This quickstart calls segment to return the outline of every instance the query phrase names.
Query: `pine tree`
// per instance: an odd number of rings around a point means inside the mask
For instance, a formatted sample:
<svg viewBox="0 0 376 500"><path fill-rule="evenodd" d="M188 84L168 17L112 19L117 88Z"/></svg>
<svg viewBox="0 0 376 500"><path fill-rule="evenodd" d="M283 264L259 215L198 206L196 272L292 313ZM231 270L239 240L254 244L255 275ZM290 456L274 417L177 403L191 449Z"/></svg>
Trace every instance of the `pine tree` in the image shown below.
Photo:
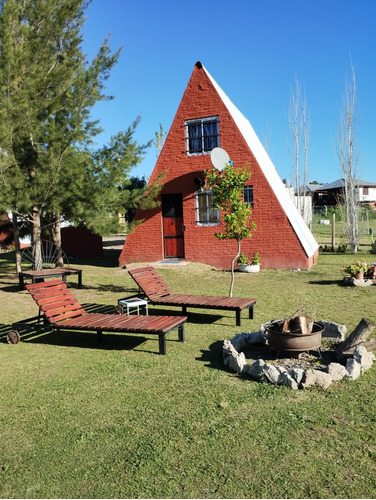
<svg viewBox="0 0 376 500"><path fill-rule="evenodd" d="M89 3L82 0L0 0L0 181L8 196L3 202L4 208L27 218L32 228L32 239L38 253L42 230L42 219L50 224L56 239L59 234L59 223L61 215L71 216L73 220L85 217L85 206L90 217L94 200L101 209L106 206L106 200L113 201L115 192L120 192L116 183L124 182L131 167L139 162L146 146L138 146L132 137L138 120L124 133L120 132L109 146L94 154L90 149L93 139L101 130L99 123L91 118L92 108L97 102L110 99L104 92L106 81L120 54L120 50L113 53L110 48L108 39L104 40L93 60L89 62L82 50L82 32L84 21L84 10ZM114 155L105 162L99 160L105 152ZM88 202L81 198L84 194Z"/></svg>

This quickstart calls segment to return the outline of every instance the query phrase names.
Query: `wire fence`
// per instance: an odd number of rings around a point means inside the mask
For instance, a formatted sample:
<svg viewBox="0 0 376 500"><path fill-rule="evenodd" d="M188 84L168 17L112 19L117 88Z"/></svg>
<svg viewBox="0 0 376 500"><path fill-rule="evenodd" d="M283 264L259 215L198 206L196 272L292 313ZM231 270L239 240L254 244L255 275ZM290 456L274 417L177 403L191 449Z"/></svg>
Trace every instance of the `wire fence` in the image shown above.
<svg viewBox="0 0 376 500"><path fill-rule="evenodd" d="M341 209L330 208L313 214L312 221L311 230L317 242L321 247L338 251L344 251L348 250L348 244L344 229L343 215ZM365 247L371 247L375 238L376 241L376 212L368 209L360 209L359 214L359 218L360 240L359 245L360 249L366 249Z"/></svg>

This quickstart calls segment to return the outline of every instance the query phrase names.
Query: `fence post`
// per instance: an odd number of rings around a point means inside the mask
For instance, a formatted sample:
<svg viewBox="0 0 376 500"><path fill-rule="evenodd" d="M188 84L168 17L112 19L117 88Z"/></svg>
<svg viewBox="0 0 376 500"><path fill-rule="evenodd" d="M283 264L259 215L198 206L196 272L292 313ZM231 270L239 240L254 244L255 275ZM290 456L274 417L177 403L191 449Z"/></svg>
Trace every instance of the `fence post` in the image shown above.
<svg viewBox="0 0 376 500"><path fill-rule="evenodd" d="M336 250L335 249L335 213L333 213L332 216L332 251Z"/></svg>

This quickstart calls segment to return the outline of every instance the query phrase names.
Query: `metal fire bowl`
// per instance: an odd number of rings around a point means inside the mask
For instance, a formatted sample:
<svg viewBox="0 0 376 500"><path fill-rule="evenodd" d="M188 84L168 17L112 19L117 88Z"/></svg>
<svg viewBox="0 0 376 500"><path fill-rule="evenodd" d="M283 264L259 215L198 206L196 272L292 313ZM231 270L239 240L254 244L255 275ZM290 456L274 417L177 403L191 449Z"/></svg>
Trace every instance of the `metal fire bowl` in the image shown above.
<svg viewBox="0 0 376 500"><path fill-rule="evenodd" d="M268 342L271 349L279 351L303 352L320 348L322 340L322 333L324 329L316 323L313 324L312 332L310 334L292 333L282 333L279 331L282 327L282 322L277 322L269 325L270 326L265 326L267 333Z"/></svg>

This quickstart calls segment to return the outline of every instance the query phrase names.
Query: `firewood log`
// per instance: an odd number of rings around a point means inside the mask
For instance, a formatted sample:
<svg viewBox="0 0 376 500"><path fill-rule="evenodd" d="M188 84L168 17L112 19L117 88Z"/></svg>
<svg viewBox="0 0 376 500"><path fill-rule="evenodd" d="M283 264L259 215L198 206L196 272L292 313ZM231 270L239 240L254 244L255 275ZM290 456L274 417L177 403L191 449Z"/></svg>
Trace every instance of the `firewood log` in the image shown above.
<svg viewBox="0 0 376 500"><path fill-rule="evenodd" d="M336 358L339 360L346 356L348 351L349 351L353 348L355 349L356 345L363 343L369 336L375 328L376 326L373 322L366 318L362 318L362 319L357 326L353 331L344 341L340 343L335 352Z"/></svg>

